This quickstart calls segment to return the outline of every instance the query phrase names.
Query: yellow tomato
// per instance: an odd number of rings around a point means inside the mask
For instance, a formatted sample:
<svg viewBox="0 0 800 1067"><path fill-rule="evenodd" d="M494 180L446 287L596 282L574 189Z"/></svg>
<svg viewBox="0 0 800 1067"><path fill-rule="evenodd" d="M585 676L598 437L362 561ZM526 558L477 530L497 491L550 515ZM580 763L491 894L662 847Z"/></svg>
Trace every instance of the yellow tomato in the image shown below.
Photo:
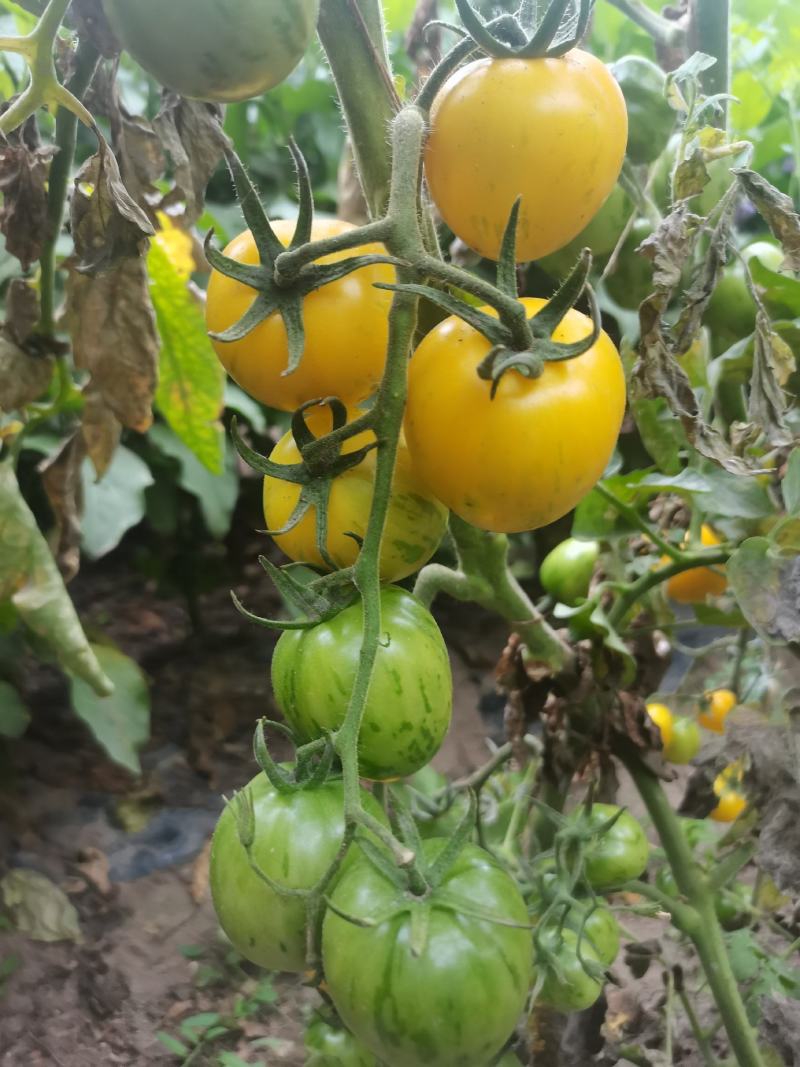
<svg viewBox="0 0 800 1067"><path fill-rule="evenodd" d="M732 822L736 820L745 808L747 804L747 800L740 787L743 770L743 760L737 760L725 768L716 778L713 784L713 790L719 801L717 805L710 813L710 817L716 821L723 822Z"/></svg>
<svg viewBox="0 0 800 1067"><path fill-rule="evenodd" d="M493 400L490 383L478 377L477 368L492 346L486 338L457 317L449 317L426 336L411 359L405 429L410 453L433 494L463 519L482 529L500 532L517 532L546 526L572 509L601 477L615 445L625 410L625 381L618 352L604 331L588 351L572 360L546 363L542 376L533 380L512 369L502 377ZM553 335L557 342L577 342L592 331L589 318L571 309ZM546 300L526 297L523 302L530 317L546 304Z"/></svg>
<svg viewBox="0 0 800 1067"><path fill-rule="evenodd" d="M447 509L427 492L415 471L405 443L401 440L382 548L380 572L383 581L394 582L414 573L430 559L441 540L447 524ZM357 465L332 480L327 512L327 552L338 569L351 566L359 554L359 539L365 536L372 500L377 454L374 449ZM312 507L293 529L273 539L292 560L328 570L317 546L316 527L316 509ZM297 484L266 476L263 489L264 515L269 530L282 529L294 511L301 490ZM285 465L299 463L301 456L290 431L277 444L270 457L274 462ZM329 408L318 408L307 413L307 425L318 436L331 429ZM367 431L347 440L342 448L346 454L355 451L374 441L374 433Z"/></svg>
<svg viewBox="0 0 800 1067"><path fill-rule="evenodd" d="M272 314L241 340L230 342L212 341L218 356L233 379L254 398L274 408L291 411L310 400L336 395L346 403L356 403L370 395L379 382L385 365L391 293L374 288L374 283L394 283L395 269L385 264L375 264L358 270L307 295L302 303L306 346L299 367L287 376L288 352L285 327L279 313ZM257 294L249 287L213 270L209 284L205 318L210 332L219 334L241 320ZM224 251L227 256L245 264L256 265L260 258L249 230L235 238ZM312 241L327 238L354 228L340 220L316 220L312 232ZM320 263L331 263L357 255L386 253L381 244L369 244L321 258ZM287 246L293 234L295 222L281 221L272 224L279 239Z"/></svg>
<svg viewBox="0 0 800 1067"><path fill-rule="evenodd" d="M449 78L435 100L431 114L431 132L425 149L425 170L431 195L444 220L454 233L482 255L496 260L513 203L522 196L516 257L521 261L538 259L561 248L579 234L599 210L616 183L624 158L627 139L627 111L618 83L600 60L576 48L560 58L485 58L462 67Z"/></svg>
<svg viewBox="0 0 800 1067"><path fill-rule="evenodd" d="M717 689L705 695L701 704L702 709L698 717L699 724L714 732L723 733L725 721L727 716L737 703L736 693L728 689Z"/></svg>
<svg viewBox="0 0 800 1067"><path fill-rule="evenodd" d="M677 602L686 604L703 603L708 596L719 596L727 589L727 581L725 576L708 567L697 567L674 576L666 582L667 595ZM713 547L720 544L721 540L708 525L703 524L701 531L701 544L705 547ZM662 557L662 563L669 563L669 557Z"/></svg>
<svg viewBox="0 0 800 1067"><path fill-rule="evenodd" d="M665 750L670 745L673 734L673 716L671 710L665 705L661 703L650 703L646 705L646 710L648 715L658 728L661 736L662 746Z"/></svg>

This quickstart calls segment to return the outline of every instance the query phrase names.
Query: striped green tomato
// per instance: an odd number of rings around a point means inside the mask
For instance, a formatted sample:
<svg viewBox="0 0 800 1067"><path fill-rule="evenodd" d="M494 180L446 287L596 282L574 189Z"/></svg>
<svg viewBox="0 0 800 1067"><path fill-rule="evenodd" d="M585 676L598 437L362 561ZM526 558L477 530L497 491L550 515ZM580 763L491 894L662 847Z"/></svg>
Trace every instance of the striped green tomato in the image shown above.
<svg viewBox="0 0 800 1067"><path fill-rule="evenodd" d="M282 82L298 64L314 36L320 0L167 0L102 0L105 13L119 41L144 69L165 86L189 97L218 102L230 102L255 97Z"/></svg>
<svg viewBox="0 0 800 1067"><path fill-rule="evenodd" d="M439 748L449 726L452 706L452 675L445 643L433 616L412 595L393 585L381 589L381 638L359 738L360 771L364 778L383 780L408 776L427 764ZM357 601L334 617L307 630L285 631L277 644L272 663L272 683L278 705L300 742L309 742L339 728L344 720L357 671L363 637L362 605Z"/></svg>
<svg viewBox="0 0 800 1067"><path fill-rule="evenodd" d="M220 817L213 837L210 865L210 889L220 924L237 951L248 960L268 969L301 972L306 968L306 914L304 900L280 895L267 886L252 869L239 838L235 810L229 804ZM252 855L260 868L277 883L291 889L311 889L329 868L344 835L344 798L341 780L332 780L320 786L285 794L277 792L264 774L257 775L248 785L254 806L256 832ZM366 790L361 801L372 815L385 823L383 810Z"/></svg>
<svg viewBox="0 0 800 1067"><path fill-rule="evenodd" d="M458 1064L491 1064L512 1033L522 1013L532 980L532 953L526 906L514 881L486 850L467 844L438 886L423 898L401 890L366 857L357 857L342 875L331 898L338 911L357 919L378 920L374 926L357 926L329 909L323 924L323 966L330 995L344 1023L387 1067L453 1067ZM424 858L434 859L448 843L442 838L423 842Z"/></svg>

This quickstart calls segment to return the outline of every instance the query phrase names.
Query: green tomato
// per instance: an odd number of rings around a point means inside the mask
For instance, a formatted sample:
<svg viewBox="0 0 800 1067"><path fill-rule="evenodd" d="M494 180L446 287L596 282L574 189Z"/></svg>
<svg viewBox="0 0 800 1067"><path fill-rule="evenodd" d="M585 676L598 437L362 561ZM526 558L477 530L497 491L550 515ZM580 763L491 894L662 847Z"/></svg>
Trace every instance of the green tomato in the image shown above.
<svg viewBox="0 0 800 1067"><path fill-rule="evenodd" d="M649 222L644 219L638 219L632 227L621 249L614 271L607 276L604 282L605 289L614 301L622 308L634 310L653 292L653 279L651 267L648 261L636 251L639 246L652 231Z"/></svg>
<svg viewBox="0 0 800 1067"><path fill-rule="evenodd" d="M415 598L396 586L387 586L381 590L382 634L359 737L359 764L363 777L379 780L406 777L427 764L439 748L449 726L452 706L452 677L447 648L433 616ZM284 631L276 647L272 663L272 681L277 703L300 741L309 742L339 728L343 723L357 673L363 637L363 608L358 601L327 621L306 630Z"/></svg>
<svg viewBox="0 0 800 1067"><path fill-rule="evenodd" d="M323 924L323 965L329 993L343 1022L382 1062L393 1067L452 1067L456 1064L488 1064L510 1038L524 1007L533 976L527 910L516 883L486 851L467 843L439 886L422 898L401 890L366 857L356 858L331 894L331 902L343 913L360 920L376 920L375 925L357 926L329 909ZM423 842L424 860L433 862L448 842L436 839Z"/></svg>
<svg viewBox="0 0 800 1067"><path fill-rule="evenodd" d="M706 308L705 321L710 333L713 353L718 356L738 341L752 334L755 328L755 304L748 288L742 263L737 259L727 267L714 290ZM768 270L777 271L783 259L783 254L777 246L766 241L755 241L742 250L742 257L748 265L754 258L760 261Z"/></svg>
<svg viewBox="0 0 800 1067"><path fill-rule="evenodd" d="M587 247L591 250L596 265L607 257L613 250L633 210L633 206L627 194L618 183L595 216L578 236L561 249L537 261L538 266L555 278L563 278L574 268L582 250Z"/></svg>
<svg viewBox="0 0 800 1067"><path fill-rule="evenodd" d="M664 758L673 763L681 765L689 763L698 753L701 743L701 736L700 729L694 719L684 716L678 716L673 719L671 737L663 749Z"/></svg>
<svg viewBox="0 0 800 1067"><path fill-rule="evenodd" d="M621 88L625 98L628 115L628 139L626 153L631 162L637 165L651 163L657 159L667 144L676 122L676 113L667 102L665 94L666 76L658 66L642 56L633 55L622 58L611 65L611 71Z"/></svg>
<svg viewBox="0 0 800 1067"><path fill-rule="evenodd" d="M716 893L715 900L715 908L718 919L725 930L732 931L745 926L749 920L751 904L751 892L748 887L740 883L736 883L732 886L723 888Z"/></svg>
<svg viewBox="0 0 800 1067"><path fill-rule="evenodd" d="M602 905L595 905L591 902L575 899L564 916L558 909L552 922L556 925L561 924L580 936L582 945L588 942L600 962L605 966L610 966L617 958L620 947L620 929L617 921L610 909ZM543 914L545 905L539 904L531 914L533 923Z"/></svg>
<svg viewBox="0 0 800 1067"><path fill-rule="evenodd" d="M541 933L538 940L544 951L536 963L544 968L544 979L539 996L539 1002L557 1011L566 1013L584 1010L594 1004L602 992L603 981L585 969L584 962L600 971L602 964L586 939L579 944L578 935L570 928L551 928Z"/></svg>
<svg viewBox="0 0 800 1067"><path fill-rule="evenodd" d="M539 572L539 577L544 590L555 599L569 606L574 606L588 595L591 579L600 551L599 543L595 541L583 541L573 538L567 538L549 553L542 562Z"/></svg>
<svg viewBox="0 0 800 1067"><path fill-rule="evenodd" d="M114 32L123 46L143 68L165 86L185 96L224 103L255 97L283 81L297 65L313 39L319 10L319 0L182 0L103 0L103 8Z"/></svg>
<svg viewBox="0 0 800 1067"><path fill-rule="evenodd" d="M278 895L253 872L239 837L234 808L229 804L220 816L213 838L210 865L210 882L212 897L220 925L238 952L247 959L267 969L300 972L306 968L306 917L304 900ZM256 835L252 853L259 867L276 882L290 889L309 889L318 882L332 862L344 835L344 795L341 781L330 781L323 785L286 794L277 792L264 774L258 774L248 785L254 804ZM369 793L362 792L362 801L369 812L385 824L383 811Z"/></svg>
<svg viewBox="0 0 800 1067"><path fill-rule="evenodd" d="M587 819L590 827L597 829L621 811L615 823L601 835L587 845L585 856L585 876L593 888L599 891L640 877L647 867L650 849L646 836L639 822L628 812L615 805L595 803L587 817L582 807L572 813L575 819Z"/></svg>
<svg viewBox="0 0 800 1067"><path fill-rule="evenodd" d="M317 1015L307 1027L305 1035L305 1045L309 1055L305 1062L305 1067L378 1067L377 1060L358 1040L343 1027L334 1025Z"/></svg>

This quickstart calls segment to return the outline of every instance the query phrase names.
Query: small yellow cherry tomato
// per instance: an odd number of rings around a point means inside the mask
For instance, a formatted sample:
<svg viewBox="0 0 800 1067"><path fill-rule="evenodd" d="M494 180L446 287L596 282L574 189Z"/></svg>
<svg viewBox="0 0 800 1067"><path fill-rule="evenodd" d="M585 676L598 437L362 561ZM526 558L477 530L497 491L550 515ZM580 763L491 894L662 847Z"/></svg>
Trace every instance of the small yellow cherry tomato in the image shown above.
<svg viewBox="0 0 800 1067"><path fill-rule="evenodd" d="M709 567L697 567L674 576L667 581L666 588L668 596L677 602L687 604L703 603L708 596L719 596L727 589L727 581L724 575ZM704 524L701 529L701 544L705 547L713 547L720 544L721 540L708 525ZM662 557L662 563L669 563L669 557Z"/></svg>
<svg viewBox="0 0 800 1067"><path fill-rule="evenodd" d="M647 714L658 728L661 736L662 743L662 747L665 751L672 740L673 732L673 716L671 711L665 704L657 703L647 703L646 708Z"/></svg>
<svg viewBox="0 0 800 1067"><path fill-rule="evenodd" d="M433 555L445 531L448 516L447 509L426 490L416 472L405 444L401 439L381 553L380 568L381 580L388 582L397 581L419 570ZM327 551L336 567L343 568L354 564L360 550L358 539L365 535L371 507L377 455L374 449L356 467L348 469L332 480L327 511ZM274 537L275 541L292 560L328 570L317 546L315 508L311 507L301 521L290 531ZM295 509L301 488L296 484L267 476L264 480L263 503L267 529L274 530L283 528ZM286 465L300 462L300 453L290 431L276 445L270 457L274 462ZM319 407L306 413L306 423L318 437L331 429L330 409ZM375 440L372 431L366 431L347 440L342 448L344 453L354 452ZM352 410L348 415L352 419L358 414Z"/></svg>
<svg viewBox="0 0 800 1067"><path fill-rule="evenodd" d="M491 383L478 377L478 367L491 349L491 341L454 315L430 331L411 358L405 428L409 449L419 472L434 495L465 521L485 530L508 533L541 528L567 513L589 492L603 474L615 446L625 410L625 381L620 357L610 338L603 331L589 351L573 359L546 363L541 377L529 378L512 369L503 376L492 399ZM575 342L587 337L592 328L589 318L572 308L552 335L556 342ZM548 303L540 298L522 299L529 318Z"/></svg>
<svg viewBox="0 0 800 1067"><path fill-rule="evenodd" d="M711 819L721 822L732 822L736 820L746 807L747 803L746 797L740 788L744 766L742 760L737 760L726 767L716 778L713 784L713 791L720 801L710 814Z"/></svg>
<svg viewBox="0 0 800 1067"><path fill-rule="evenodd" d="M430 193L445 222L457 236L482 255L497 260L513 203L522 196L516 255L519 261L538 259L564 246L584 229L614 188L624 159L627 139L627 110L620 87L604 63L590 54L575 48L559 58L484 58L466 65L450 76L436 98L431 113L431 132L425 149L425 169Z"/></svg>
<svg viewBox="0 0 800 1067"><path fill-rule="evenodd" d="M736 694L731 689L717 689L705 695L701 703L702 710L698 716L698 723L709 730L718 733L723 733L727 716L737 704Z"/></svg>
<svg viewBox="0 0 800 1067"><path fill-rule="evenodd" d="M362 268L305 296L303 303L305 349L298 368L286 376L288 361L286 330L279 313L272 314L238 342L212 341L218 357L232 378L254 398L274 408L290 411L313 399L335 396L352 405L370 396L380 381L385 363L392 293L375 288L375 283L392 283L395 279L394 268L386 264L374 264ZM209 332L220 334L240 320L257 296L254 289L212 270L206 306L206 319ZM249 229L235 238L224 250L228 257L250 266L259 263L259 255ZM341 220L316 220L312 229L311 240L328 238L354 228ZM381 244L369 244L321 258L320 263L331 263L357 255L387 253ZM289 245L296 223L278 220L272 227L284 245Z"/></svg>

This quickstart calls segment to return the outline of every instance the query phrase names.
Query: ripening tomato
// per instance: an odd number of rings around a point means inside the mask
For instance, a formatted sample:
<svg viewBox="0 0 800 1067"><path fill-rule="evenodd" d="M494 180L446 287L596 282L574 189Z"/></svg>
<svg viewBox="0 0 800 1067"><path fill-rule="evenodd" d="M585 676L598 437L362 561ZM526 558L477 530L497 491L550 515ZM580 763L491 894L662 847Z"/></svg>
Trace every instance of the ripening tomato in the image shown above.
<svg viewBox="0 0 800 1067"><path fill-rule="evenodd" d="M673 716L671 711L665 704L655 702L646 704L646 710L649 717L658 728L661 736L662 746L665 752L672 739L673 733Z"/></svg>
<svg viewBox="0 0 800 1067"><path fill-rule="evenodd" d="M355 925L329 909L323 924L323 966L330 996L345 1025L385 1064L398 1067L453 1067L457 1064L488 1065L508 1040L521 1015L530 988L532 965L527 910L516 883L490 854L475 845L465 845L439 885L423 898L402 890L366 856L356 858L341 877L330 899L340 912L361 920L374 920L373 925ZM443 838L423 841L424 857L431 863L448 843Z"/></svg>
<svg viewBox="0 0 800 1067"><path fill-rule="evenodd" d="M701 744L701 739L699 727L693 719L686 716L678 716L673 719L671 740L664 747L664 755L666 759L673 763L680 765L687 764L696 756Z"/></svg>
<svg viewBox="0 0 800 1067"><path fill-rule="evenodd" d="M718 733L724 732L726 718L737 704L737 698L735 693L729 689L722 688L712 691L704 696L701 702L701 710L698 716L698 723L710 731Z"/></svg>
<svg viewBox="0 0 800 1067"><path fill-rule="evenodd" d="M558 929L554 927L543 932L540 936L542 947L552 955L551 961L546 963L547 957L544 953L538 962L543 968L545 976L539 995L539 1002L560 1012L568 1013L583 1010L594 1004L602 991L603 984L601 979L586 969L584 962L590 967L593 963L599 972L601 967L598 956L586 938L579 942L577 932L568 928Z"/></svg>
<svg viewBox="0 0 800 1067"><path fill-rule="evenodd" d="M743 760L737 760L727 766L715 779L713 785L713 792L719 799L717 806L710 812L710 816L713 820L721 822L733 822L740 816L747 806L747 799L741 788L743 769Z"/></svg>
<svg viewBox="0 0 800 1067"><path fill-rule="evenodd" d="M512 206L522 196L517 247L518 261L536 260L560 248L579 234L600 208L617 181L626 152L627 116L622 91L605 65L591 54L575 49L558 58L484 58L466 65L451 75L436 98L431 113L431 131L425 150L425 170L431 195L445 222L455 234L483 256L497 260Z"/></svg>
<svg viewBox="0 0 800 1067"><path fill-rule="evenodd" d="M282 82L296 66L313 39L319 10L319 0L228 0L223 5L217 0L103 0L103 8L114 32L124 47L144 69L164 85L186 96L224 103L255 97Z"/></svg>
<svg viewBox="0 0 800 1067"><path fill-rule="evenodd" d="M405 443L401 438L381 550L380 575L384 582L398 581L419 570L434 554L446 530L448 510L431 496L414 469ZM356 467L348 469L332 480L327 509L327 552L336 567L343 568L354 564L360 550L359 540L365 536L370 514L378 452L372 450ZM292 560L329 570L318 549L316 527L316 509L312 506L302 520L288 532L273 537L277 544ZM300 485L267 476L264 480L263 501L265 520L269 530L282 529L293 513L300 495ZM277 445L269 458L283 466L300 462L300 453L290 430ZM323 407L308 411L306 423L317 437L331 430L331 409ZM343 449L345 454L358 450L376 439L371 430L346 440Z"/></svg>
<svg viewBox="0 0 800 1067"><path fill-rule="evenodd" d="M590 491L602 474L615 446L625 410L625 381L619 354L604 331L589 351L571 360L546 363L542 376L533 380L511 369L503 377L492 400L490 383L478 378L478 366L492 348L490 342L475 329L453 315L428 334L411 358L405 428L407 441L414 463L434 495L464 520L486 530L509 533L539 528L566 514ZM571 309L553 335L556 342L576 342L592 332L589 318ZM547 303L541 297L522 300L530 317Z"/></svg>
<svg viewBox="0 0 800 1067"><path fill-rule="evenodd" d="M332 396L354 404L370 395L380 381L385 363L388 336L388 319L392 294L374 287L375 283L393 283L395 270L387 264L374 264L360 269L307 295L302 303L306 345L298 368L287 376L288 352L285 327L279 313L272 314L242 339L230 342L212 341L218 357L232 378L255 399L274 408L291 411L310 400ZM252 288L212 270L206 306L206 319L209 332L221 333L239 321L250 307L257 293ZM225 249L227 257L252 266L260 261L250 230L235 238ZM341 220L317 220L312 227L312 241L327 238L354 228ZM387 253L383 245L369 244L321 258L320 263L336 262L357 255ZM295 222L279 221L272 224L278 238L287 246L294 232Z"/></svg>
<svg viewBox="0 0 800 1067"><path fill-rule="evenodd" d="M687 604L703 603L708 596L718 596L725 592L727 585L727 579L715 569L707 567L696 567L673 576L665 583L668 596L677 602ZM709 525L703 524L701 530L701 543L703 547L713 547L723 543ZM661 563L665 564L669 562L669 557L663 557Z"/></svg>
<svg viewBox="0 0 800 1067"><path fill-rule="evenodd" d="M441 632L429 611L412 595L393 585L381 589L382 634L359 737L359 764L363 777L382 780L408 776L427 764L436 753L449 727L452 704L452 676L447 650ZM339 728L344 720L357 672L363 637L363 612L361 602L355 602L333 618L306 630L284 631L277 645L272 659L272 681L278 705L301 741L309 742Z"/></svg>
<svg viewBox="0 0 800 1067"><path fill-rule="evenodd" d="M230 803L221 814L213 837L210 864L210 882L213 901L220 924L237 951L248 960L268 969L303 972L306 960L306 909L302 899L278 895L259 878L249 864L247 853L239 839L235 811ZM310 889L322 878L337 853L344 835L344 797L342 781L331 780L321 786L284 794L275 790L264 773L257 775L248 785L254 804L256 834L252 853L260 868L276 882L290 889ZM371 795L362 791L362 802L370 813L385 824L385 814Z"/></svg>

